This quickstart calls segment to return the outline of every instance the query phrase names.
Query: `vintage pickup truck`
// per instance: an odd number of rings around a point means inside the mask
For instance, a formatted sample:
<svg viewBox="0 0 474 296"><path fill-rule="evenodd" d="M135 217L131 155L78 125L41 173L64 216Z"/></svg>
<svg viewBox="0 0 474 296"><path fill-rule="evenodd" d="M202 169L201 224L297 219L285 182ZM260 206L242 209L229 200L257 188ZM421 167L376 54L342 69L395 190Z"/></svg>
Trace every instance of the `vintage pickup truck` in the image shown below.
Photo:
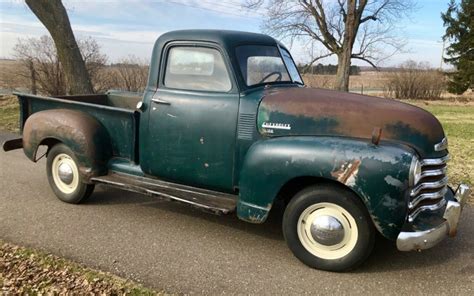
<svg viewBox="0 0 474 296"><path fill-rule="evenodd" d="M22 137L4 143L4 151L22 148L27 157L35 162L44 155L37 153L39 146L47 146L47 175L51 188L61 201L77 204L91 195L95 184L104 184L187 204L215 214L235 213L240 219L253 223L264 223L276 201L285 206L282 222L283 233L289 247L296 257L309 266L320 269L338 271L352 269L365 260L372 250L376 232L395 242L400 251L420 250L432 247L446 237L455 235L462 207L470 192L468 186L460 185L455 191L447 185L446 164L449 158L445 134L438 120L428 112L411 105L387 99L306 87L287 48L269 36L243 32L208 30L186 30L166 33L157 39L153 50L148 83L143 95L116 91L98 95L47 97L19 94Z"/></svg>

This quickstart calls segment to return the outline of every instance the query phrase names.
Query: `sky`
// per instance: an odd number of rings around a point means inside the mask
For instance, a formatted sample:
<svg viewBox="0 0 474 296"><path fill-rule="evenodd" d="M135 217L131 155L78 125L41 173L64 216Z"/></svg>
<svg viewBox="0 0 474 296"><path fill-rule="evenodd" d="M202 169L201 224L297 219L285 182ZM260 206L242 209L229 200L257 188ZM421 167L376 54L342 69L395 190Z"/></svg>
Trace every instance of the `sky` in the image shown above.
<svg viewBox="0 0 474 296"><path fill-rule="evenodd" d="M95 0L63 0L76 38L92 37L98 42L102 50L108 57L110 62L115 62L128 56L133 55L145 60L149 60L154 41L161 34L168 31L180 29L224 29L254 32L261 32L265 9L253 10L244 9L240 4L246 0ZM403 52L397 54L379 65L383 66L395 66L409 59L427 62L433 67L439 67L443 45L441 40L444 30L440 15L447 7L448 0L415 0L418 6L409 18L401 19L398 26L403 29L399 33L407 42ZM49 33L22 0L0 0L0 58L12 58L13 53L12 49L19 38L39 37ZM281 40L290 48L295 60L304 63L310 59L307 49L303 49L301 43L295 42L290 46L287 40ZM335 58L326 58L322 63L336 63ZM362 61L354 64L365 65Z"/></svg>

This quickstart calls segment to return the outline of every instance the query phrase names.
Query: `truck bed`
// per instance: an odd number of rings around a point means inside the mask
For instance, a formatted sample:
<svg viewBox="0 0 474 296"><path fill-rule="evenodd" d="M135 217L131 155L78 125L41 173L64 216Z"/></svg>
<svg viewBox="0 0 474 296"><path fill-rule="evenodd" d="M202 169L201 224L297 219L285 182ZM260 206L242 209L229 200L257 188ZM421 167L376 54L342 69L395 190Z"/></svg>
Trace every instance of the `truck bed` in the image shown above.
<svg viewBox="0 0 474 296"><path fill-rule="evenodd" d="M66 100L94 104L103 106L107 106L131 110L135 110L137 103L142 100L142 95L141 93L121 91L114 90L110 90L104 94L83 95L63 96L55 96L55 98L65 99Z"/></svg>
<svg viewBox="0 0 474 296"><path fill-rule="evenodd" d="M139 113L134 111L137 102L141 100L141 95L137 93L110 91L105 94L48 97L17 93L20 105L20 125L21 131L29 116L37 112L54 109L60 109L75 110L89 114L98 120L104 127L107 131L111 140L113 157L124 158L134 162L138 162L138 137Z"/></svg>

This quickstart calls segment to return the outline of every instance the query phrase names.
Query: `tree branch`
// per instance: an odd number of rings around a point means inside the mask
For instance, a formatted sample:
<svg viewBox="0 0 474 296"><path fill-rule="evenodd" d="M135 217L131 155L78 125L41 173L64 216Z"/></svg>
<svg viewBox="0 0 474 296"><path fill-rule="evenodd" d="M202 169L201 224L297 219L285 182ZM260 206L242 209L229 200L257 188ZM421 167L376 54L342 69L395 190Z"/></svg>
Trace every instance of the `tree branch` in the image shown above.
<svg viewBox="0 0 474 296"><path fill-rule="evenodd" d="M317 61L324 58L334 55L335 54L331 52L331 53L326 54L319 56L315 58L311 61L303 68L303 72L304 72L308 69Z"/></svg>
<svg viewBox="0 0 474 296"><path fill-rule="evenodd" d="M355 55L351 55L351 58L356 59L358 59L366 62L371 65L371 66L377 70L378 70L378 67L371 61L367 58Z"/></svg>

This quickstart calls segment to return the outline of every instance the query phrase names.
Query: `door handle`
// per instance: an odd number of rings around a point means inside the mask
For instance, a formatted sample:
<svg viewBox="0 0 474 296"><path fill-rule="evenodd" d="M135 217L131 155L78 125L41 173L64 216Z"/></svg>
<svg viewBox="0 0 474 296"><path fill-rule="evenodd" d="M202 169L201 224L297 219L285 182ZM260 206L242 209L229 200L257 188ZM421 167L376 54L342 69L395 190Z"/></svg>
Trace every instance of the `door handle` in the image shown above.
<svg viewBox="0 0 474 296"><path fill-rule="evenodd" d="M164 100L157 98L152 98L152 100L154 103L167 105L171 105L171 103L165 100Z"/></svg>

